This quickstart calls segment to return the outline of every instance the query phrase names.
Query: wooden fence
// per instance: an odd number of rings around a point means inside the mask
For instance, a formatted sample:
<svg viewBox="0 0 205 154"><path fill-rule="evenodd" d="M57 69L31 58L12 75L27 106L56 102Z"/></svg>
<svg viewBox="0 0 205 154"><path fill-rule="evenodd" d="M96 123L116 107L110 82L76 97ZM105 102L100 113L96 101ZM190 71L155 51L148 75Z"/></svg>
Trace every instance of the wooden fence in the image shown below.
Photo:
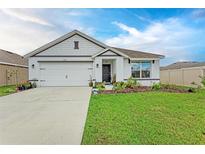
<svg viewBox="0 0 205 154"><path fill-rule="evenodd" d="M28 81L28 68L24 67L15 66L0 64L0 86L7 85L12 85L25 82Z"/></svg>
<svg viewBox="0 0 205 154"><path fill-rule="evenodd" d="M205 67L193 67L191 68L175 69L165 70L161 70L160 73L160 82L166 84L171 84L187 86L193 86L193 82L197 84L197 85L201 85L201 78L198 76L204 76L205 74Z"/></svg>

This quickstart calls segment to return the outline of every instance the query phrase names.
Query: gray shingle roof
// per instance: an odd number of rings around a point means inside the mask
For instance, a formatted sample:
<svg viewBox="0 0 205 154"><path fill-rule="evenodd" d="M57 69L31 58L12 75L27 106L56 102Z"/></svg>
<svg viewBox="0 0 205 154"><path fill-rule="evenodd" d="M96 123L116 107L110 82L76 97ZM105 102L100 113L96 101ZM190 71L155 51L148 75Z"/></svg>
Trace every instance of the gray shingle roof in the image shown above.
<svg viewBox="0 0 205 154"><path fill-rule="evenodd" d="M164 58L164 56L162 55L156 54L145 52L132 50L120 48L112 47L113 48L123 53L131 58Z"/></svg>
<svg viewBox="0 0 205 154"><path fill-rule="evenodd" d="M161 67L160 70L177 69L185 68L194 67L198 67L205 66L205 62L194 62L188 61L186 62L177 62L164 67Z"/></svg>
<svg viewBox="0 0 205 154"><path fill-rule="evenodd" d="M9 63L17 65L26 65L27 67L28 63L27 59L26 59L23 57L15 53L10 52L5 50L0 49L0 63Z"/></svg>

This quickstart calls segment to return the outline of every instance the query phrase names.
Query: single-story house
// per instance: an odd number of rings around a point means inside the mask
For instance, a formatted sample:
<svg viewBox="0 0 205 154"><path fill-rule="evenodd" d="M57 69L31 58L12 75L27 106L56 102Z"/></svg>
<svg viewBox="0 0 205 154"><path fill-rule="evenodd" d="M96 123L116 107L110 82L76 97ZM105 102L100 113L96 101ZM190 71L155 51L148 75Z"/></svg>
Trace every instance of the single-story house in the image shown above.
<svg viewBox="0 0 205 154"><path fill-rule="evenodd" d="M188 61L186 62L177 62L164 67L161 67L160 70L160 82L166 84L171 84L187 86L196 86L192 83L194 83L197 85L201 85L201 80L200 76L205 76L205 62L194 62Z"/></svg>
<svg viewBox="0 0 205 154"><path fill-rule="evenodd" d="M17 54L4 50L0 49L0 86L8 85L12 85L25 82L28 81L28 61L23 57Z"/></svg>
<svg viewBox="0 0 205 154"><path fill-rule="evenodd" d="M142 85L150 85L155 82L159 82L160 70L160 59L165 57L161 55L119 48L109 46L77 30L71 32L25 55L25 57L29 58L29 80L37 80L37 86L88 86L90 80L97 82L104 82L109 83L116 78L116 81L126 81L130 77L137 78Z"/></svg>

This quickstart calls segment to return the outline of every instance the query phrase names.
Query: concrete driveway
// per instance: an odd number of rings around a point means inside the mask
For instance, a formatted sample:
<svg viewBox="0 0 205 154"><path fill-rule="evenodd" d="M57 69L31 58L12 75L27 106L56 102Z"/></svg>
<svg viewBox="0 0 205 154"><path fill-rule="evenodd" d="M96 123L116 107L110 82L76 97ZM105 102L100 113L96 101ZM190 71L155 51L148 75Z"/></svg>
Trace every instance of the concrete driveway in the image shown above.
<svg viewBox="0 0 205 154"><path fill-rule="evenodd" d="M81 142L84 127L91 93L91 88L87 87L48 87L44 88L38 88L17 93L6 96L0 97L0 144L80 144Z"/></svg>

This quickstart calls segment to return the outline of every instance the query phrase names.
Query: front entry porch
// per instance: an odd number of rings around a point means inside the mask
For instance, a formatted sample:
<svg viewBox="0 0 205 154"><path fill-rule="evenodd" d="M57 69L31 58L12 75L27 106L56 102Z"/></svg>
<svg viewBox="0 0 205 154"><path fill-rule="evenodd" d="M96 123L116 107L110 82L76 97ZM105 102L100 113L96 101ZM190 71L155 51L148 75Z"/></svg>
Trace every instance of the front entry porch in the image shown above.
<svg viewBox="0 0 205 154"><path fill-rule="evenodd" d="M113 82L114 81L124 81L124 65L124 61L123 57L119 56L100 56L96 57L93 64L94 64L94 78L96 82L106 82L104 83L109 84Z"/></svg>

